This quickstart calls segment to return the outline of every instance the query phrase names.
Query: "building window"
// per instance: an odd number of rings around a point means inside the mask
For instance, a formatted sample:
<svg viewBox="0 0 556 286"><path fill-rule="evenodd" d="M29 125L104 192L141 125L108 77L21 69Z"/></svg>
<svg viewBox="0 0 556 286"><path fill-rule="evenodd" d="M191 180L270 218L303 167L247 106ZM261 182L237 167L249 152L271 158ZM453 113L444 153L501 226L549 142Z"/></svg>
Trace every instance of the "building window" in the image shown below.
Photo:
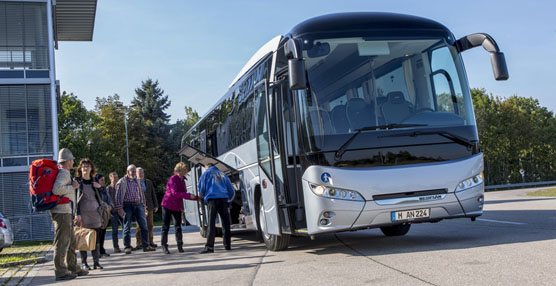
<svg viewBox="0 0 556 286"><path fill-rule="evenodd" d="M4 161L3 166L27 165L27 156L34 156L53 153L50 85L21 85L19 86L0 86L0 157L4 157ZM17 157L26 156L24 159L12 160L6 161L8 157Z"/></svg>
<svg viewBox="0 0 556 286"><path fill-rule="evenodd" d="M21 73L15 73L11 74L6 70L19 70L23 69L30 70L45 70L49 69L49 53L48 30L46 8L46 3L0 2L0 76L5 77L12 77Z"/></svg>

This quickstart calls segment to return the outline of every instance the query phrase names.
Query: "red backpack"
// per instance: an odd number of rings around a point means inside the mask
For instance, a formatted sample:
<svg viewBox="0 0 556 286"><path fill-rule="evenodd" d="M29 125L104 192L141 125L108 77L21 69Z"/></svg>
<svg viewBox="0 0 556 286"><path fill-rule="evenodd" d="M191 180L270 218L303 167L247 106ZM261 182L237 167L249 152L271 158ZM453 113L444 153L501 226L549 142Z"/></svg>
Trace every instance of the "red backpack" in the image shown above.
<svg viewBox="0 0 556 286"><path fill-rule="evenodd" d="M59 170L56 161L48 159L40 159L32 162L29 174L29 188L32 199L32 206L34 211L39 212L51 209L59 204L67 204L70 202L69 198L55 195L52 192L54 183L56 179Z"/></svg>

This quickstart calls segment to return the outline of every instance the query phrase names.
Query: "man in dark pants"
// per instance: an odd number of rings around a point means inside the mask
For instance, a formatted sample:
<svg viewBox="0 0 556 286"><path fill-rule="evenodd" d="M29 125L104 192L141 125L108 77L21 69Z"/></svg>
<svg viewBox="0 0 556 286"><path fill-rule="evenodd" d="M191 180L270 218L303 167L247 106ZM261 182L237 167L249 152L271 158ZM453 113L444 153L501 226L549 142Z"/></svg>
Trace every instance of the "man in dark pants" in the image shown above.
<svg viewBox="0 0 556 286"><path fill-rule="evenodd" d="M234 191L230 181L226 175L213 165L209 165L209 169L203 173L199 181L198 189L200 195L204 200L208 207L209 223L208 228L207 241L204 249L200 252L201 254L214 252L215 228L216 217L217 213L220 215L220 219L223 230L223 243L226 250L231 250L230 216L228 209L234 196Z"/></svg>
<svg viewBox="0 0 556 286"><path fill-rule="evenodd" d="M113 243L114 253L120 253L121 251L119 247L118 239L118 229L121 222L120 216L114 207L112 210L112 217L111 221L112 231L112 237ZM111 183L107 188L109 194L113 205L115 201L116 185L119 179L118 173L114 172L110 172L109 176Z"/></svg>
<svg viewBox="0 0 556 286"><path fill-rule="evenodd" d="M156 195L155 188L151 180L144 178L144 169L139 166L136 170L136 174L137 178L141 184L141 188L143 191L145 196L147 208L148 213L146 217L149 236L149 242L151 247L155 248L158 246L154 243L153 232L153 215L157 212L158 208L158 201ZM136 230L136 244L138 250L143 248L140 228L138 223L137 225Z"/></svg>

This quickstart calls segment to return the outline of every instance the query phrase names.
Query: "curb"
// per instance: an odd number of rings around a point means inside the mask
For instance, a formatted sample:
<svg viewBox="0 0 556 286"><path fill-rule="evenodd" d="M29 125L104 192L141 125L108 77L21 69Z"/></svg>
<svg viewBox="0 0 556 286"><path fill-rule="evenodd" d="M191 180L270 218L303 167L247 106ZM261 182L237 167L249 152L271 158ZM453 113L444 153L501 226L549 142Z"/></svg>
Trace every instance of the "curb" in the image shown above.
<svg viewBox="0 0 556 286"><path fill-rule="evenodd" d="M0 265L1 268L13 267L14 266L32 264L38 264L47 262L49 260L45 257L47 256L41 256L37 258L23 260L19 261L12 262L1 264Z"/></svg>

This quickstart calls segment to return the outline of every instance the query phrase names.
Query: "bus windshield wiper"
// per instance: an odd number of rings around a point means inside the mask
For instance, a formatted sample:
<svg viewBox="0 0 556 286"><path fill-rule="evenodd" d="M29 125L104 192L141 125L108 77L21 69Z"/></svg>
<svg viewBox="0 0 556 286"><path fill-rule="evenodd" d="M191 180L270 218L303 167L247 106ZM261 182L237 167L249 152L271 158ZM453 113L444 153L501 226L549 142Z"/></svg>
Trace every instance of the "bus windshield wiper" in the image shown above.
<svg viewBox="0 0 556 286"><path fill-rule="evenodd" d="M468 147L474 147L476 141L471 141L463 137L459 136L447 131L413 131L413 132L393 134L394 135L387 135L381 136L378 138L391 137L403 137L407 136L414 137L424 135L439 135L445 138L449 139L458 144Z"/></svg>
<svg viewBox="0 0 556 286"><path fill-rule="evenodd" d="M387 124L389 125L369 126L361 128L355 130L356 132L337 150L335 154L335 158L338 162L339 161L345 152L350 143L355 139L355 137L363 131L376 130L385 130L401 128L427 126L427 124Z"/></svg>

